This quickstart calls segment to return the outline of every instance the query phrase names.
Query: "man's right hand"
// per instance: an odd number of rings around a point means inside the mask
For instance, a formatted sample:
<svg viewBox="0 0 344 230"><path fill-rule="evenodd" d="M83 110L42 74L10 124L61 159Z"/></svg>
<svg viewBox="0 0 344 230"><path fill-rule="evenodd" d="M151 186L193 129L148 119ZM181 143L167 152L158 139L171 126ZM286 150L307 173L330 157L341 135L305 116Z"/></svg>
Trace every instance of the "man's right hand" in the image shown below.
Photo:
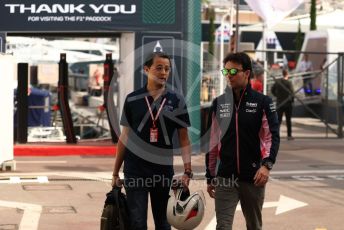
<svg viewBox="0 0 344 230"><path fill-rule="evenodd" d="M210 184L208 184L207 187L207 191L209 195L211 198L215 198L215 186L214 186Z"/></svg>
<svg viewBox="0 0 344 230"><path fill-rule="evenodd" d="M123 182L118 175L113 175L112 178L112 187L122 187L123 183Z"/></svg>

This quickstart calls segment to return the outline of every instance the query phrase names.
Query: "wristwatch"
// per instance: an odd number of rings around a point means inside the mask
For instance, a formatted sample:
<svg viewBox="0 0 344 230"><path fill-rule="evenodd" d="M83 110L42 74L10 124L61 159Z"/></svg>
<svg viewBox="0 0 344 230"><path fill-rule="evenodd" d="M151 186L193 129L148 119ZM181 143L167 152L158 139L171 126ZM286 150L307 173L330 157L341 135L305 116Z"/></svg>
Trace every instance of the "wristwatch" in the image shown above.
<svg viewBox="0 0 344 230"><path fill-rule="evenodd" d="M190 171L185 171L184 174L187 175L191 180L193 177L193 173L190 169Z"/></svg>
<svg viewBox="0 0 344 230"><path fill-rule="evenodd" d="M269 171L270 170L273 168L273 163L270 161L268 160L264 162L263 163L262 165L266 167Z"/></svg>

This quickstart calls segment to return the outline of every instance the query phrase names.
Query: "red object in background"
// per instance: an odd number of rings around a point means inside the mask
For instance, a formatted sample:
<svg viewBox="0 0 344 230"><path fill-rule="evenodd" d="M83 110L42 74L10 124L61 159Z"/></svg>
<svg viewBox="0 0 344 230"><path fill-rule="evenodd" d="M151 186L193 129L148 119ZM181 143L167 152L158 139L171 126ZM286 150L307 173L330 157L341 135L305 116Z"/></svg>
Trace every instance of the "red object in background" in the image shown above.
<svg viewBox="0 0 344 230"><path fill-rule="evenodd" d="M102 112L105 110L105 106L103 105L102 105L98 107L98 109L101 113Z"/></svg>
<svg viewBox="0 0 344 230"><path fill-rule="evenodd" d="M110 76L109 69L109 64L104 64L104 72L103 79L105 83L106 81L106 84L109 84L110 77L109 74Z"/></svg>
<svg viewBox="0 0 344 230"><path fill-rule="evenodd" d="M111 143L105 143L99 142L99 143L83 145L81 144L76 144L72 145L63 143L59 144L52 144L54 143L46 144L32 144L14 145L14 156L115 156L116 154L117 146Z"/></svg>
<svg viewBox="0 0 344 230"><path fill-rule="evenodd" d="M52 108L53 111L58 111L59 110L59 106L56 104L57 105L53 105Z"/></svg>
<svg viewBox="0 0 344 230"><path fill-rule="evenodd" d="M296 68L296 62L294 61L288 61L288 68L291 70Z"/></svg>
<svg viewBox="0 0 344 230"><path fill-rule="evenodd" d="M263 93L263 86L262 82L258 81L260 80L253 79L249 82L251 83L251 88L256 91L262 93Z"/></svg>
<svg viewBox="0 0 344 230"><path fill-rule="evenodd" d="M96 69L93 73L92 78L93 76L94 80L95 86L99 86L100 84L101 77L101 73L100 73L99 69Z"/></svg>
<svg viewBox="0 0 344 230"><path fill-rule="evenodd" d="M271 65L271 69L277 70L280 69L280 65L277 63L275 63Z"/></svg>

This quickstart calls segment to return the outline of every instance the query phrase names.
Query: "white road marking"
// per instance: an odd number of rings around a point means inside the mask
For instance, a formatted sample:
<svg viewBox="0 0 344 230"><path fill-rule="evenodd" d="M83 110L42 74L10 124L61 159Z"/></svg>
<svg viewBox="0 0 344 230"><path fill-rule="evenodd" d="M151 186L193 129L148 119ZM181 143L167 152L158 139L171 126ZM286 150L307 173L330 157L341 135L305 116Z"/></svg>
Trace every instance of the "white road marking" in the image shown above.
<svg viewBox="0 0 344 230"><path fill-rule="evenodd" d="M337 180L344 180L344 175L330 175L327 177Z"/></svg>
<svg viewBox="0 0 344 230"><path fill-rule="evenodd" d="M20 183L21 180L20 177L10 177L9 179L9 183L13 184L17 184Z"/></svg>
<svg viewBox="0 0 344 230"><path fill-rule="evenodd" d="M57 176L89 179L102 181L103 180L112 180L112 171L94 172L70 171L57 171L55 172L35 172L25 173L5 172L0 174L0 184L19 183L20 177L37 177L37 181L31 181L41 183L46 182L44 177ZM299 180L303 178L307 178L312 177L315 179L323 179L344 180L344 170L340 169L335 169L331 170L294 170L276 171L272 171L270 175L272 181L277 181L279 180L278 176L294 176L293 179ZM198 177L201 179L205 177L205 172L195 172L194 176ZM178 173L174 175L177 177L182 175L182 173ZM10 181L2 178L8 178L13 177ZM123 178L123 173L120 173L120 177ZM317 177L318 174L321 177ZM274 178L275 175L278 178ZM31 182L26 180L25 182ZM40 178L41 175L43 178Z"/></svg>
<svg viewBox="0 0 344 230"><path fill-rule="evenodd" d="M216 216L214 216L205 229L206 230L212 230L216 229L217 219L216 221Z"/></svg>
<svg viewBox="0 0 344 230"><path fill-rule="evenodd" d="M48 177L46 176L38 176L37 179L38 183L49 183Z"/></svg>
<svg viewBox="0 0 344 230"><path fill-rule="evenodd" d="M272 170L270 174L271 175L288 175L305 174L340 174L344 173L344 170L340 169L336 169L332 170L294 170L276 171ZM194 176L205 176L205 172L200 172L202 173L194 173ZM181 173L177 174L175 175L178 176L182 175L182 173Z"/></svg>
<svg viewBox="0 0 344 230"><path fill-rule="evenodd" d="M295 209L303 207L308 205L308 204L282 195L280 195L279 201L275 202L266 202L264 203L263 208L277 207L276 210L275 215L278 215Z"/></svg>
<svg viewBox="0 0 344 230"><path fill-rule="evenodd" d="M0 174L0 184L17 183L27 182L40 183L47 183L50 176L57 176L77 178L81 178L101 181L104 180L112 180L112 171L96 172L69 171L58 171L56 172L39 172L23 173L7 172ZM344 170L340 169L335 169L331 170L296 170L274 171L271 172L271 180L273 181L280 180L273 177L276 176L295 176L291 177L297 180L304 179L308 178L310 181L311 177L314 179L325 179L327 178L337 180L344 180ZM204 172L195 172L194 175L200 178L204 178L205 174ZM32 181L19 177L38 177ZM177 177L182 175L182 172L174 175ZM120 177L123 178L123 173L120 173ZM5 179L2 178L10 178L10 181ZM316 176L321 174L321 177Z"/></svg>
<svg viewBox="0 0 344 230"><path fill-rule="evenodd" d="M264 202L263 207L264 208L269 208L276 207L275 215L278 215L295 209L303 207L308 205L309 204L281 195L280 194L279 200L275 202ZM206 230L212 230L216 228L216 215L209 223L205 229ZM235 211L240 211L241 209L241 207L239 203Z"/></svg>
<svg viewBox="0 0 344 230"><path fill-rule="evenodd" d="M90 172L88 173L87 171L86 173L83 171L49 171L47 172L23 172L19 173L13 172L5 172L0 174L0 179L1 177L20 176L33 176L31 177L40 176L63 176L74 177L83 176L80 178L84 178L88 176L92 177L90 179L95 177L95 176L99 177L103 177L111 179L113 171ZM120 175L123 175L123 173L120 173Z"/></svg>
<svg viewBox="0 0 344 230"><path fill-rule="evenodd" d="M15 208L21 209L24 211L23 214L21 221L19 225L19 229L17 230L37 230L38 228L39 221L42 210L42 206L34 204L16 202L12 202L0 200L0 207Z"/></svg>
<svg viewBox="0 0 344 230"><path fill-rule="evenodd" d="M66 161L17 161L16 159L16 163L19 164L65 164L68 162Z"/></svg>
<svg viewBox="0 0 344 230"><path fill-rule="evenodd" d="M283 160L278 160L278 162L299 162L302 160L292 159L287 159Z"/></svg>
<svg viewBox="0 0 344 230"><path fill-rule="evenodd" d="M344 170L340 169L335 169L333 170L294 170L278 171L274 171L272 170L270 174L273 175L287 175L304 174L339 174L344 173Z"/></svg>
<svg viewBox="0 0 344 230"><path fill-rule="evenodd" d="M91 173L85 172L57 172L53 174L55 175L67 177L82 178L87 179L98 180L102 180L106 179L107 180L111 180L112 178L112 172L89 172ZM119 174L120 178L124 179L124 175L121 171Z"/></svg>
<svg viewBox="0 0 344 230"><path fill-rule="evenodd" d="M321 178L317 176L305 175L307 176L302 175L304 176L292 176L293 179L296 179L302 181L320 181L325 179L323 178Z"/></svg>
<svg viewBox="0 0 344 230"><path fill-rule="evenodd" d="M13 176L6 179L2 179L0 180L0 184L12 184L29 183L49 183L48 177L46 176L39 176L35 179L36 178L22 178L17 176Z"/></svg>

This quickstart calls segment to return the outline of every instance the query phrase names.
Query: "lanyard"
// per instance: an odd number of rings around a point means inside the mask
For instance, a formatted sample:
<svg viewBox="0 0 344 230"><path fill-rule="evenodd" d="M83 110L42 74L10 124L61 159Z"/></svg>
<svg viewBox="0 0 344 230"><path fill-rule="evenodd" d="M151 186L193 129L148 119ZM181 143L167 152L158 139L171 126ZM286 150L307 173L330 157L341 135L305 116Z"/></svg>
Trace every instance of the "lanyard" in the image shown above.
<svg viewBox="0 0 344 230"><path fill-rule="evenodd" d="M149 109L150 114L153 122L153 126L154 128L156 127L156 123L155 123L158 118L163 106L164 106L166 99L165 97L161 104L159 108L155 118L154 117L151 107L148 100L147 96L145 96L146 103Z"/></svg>

